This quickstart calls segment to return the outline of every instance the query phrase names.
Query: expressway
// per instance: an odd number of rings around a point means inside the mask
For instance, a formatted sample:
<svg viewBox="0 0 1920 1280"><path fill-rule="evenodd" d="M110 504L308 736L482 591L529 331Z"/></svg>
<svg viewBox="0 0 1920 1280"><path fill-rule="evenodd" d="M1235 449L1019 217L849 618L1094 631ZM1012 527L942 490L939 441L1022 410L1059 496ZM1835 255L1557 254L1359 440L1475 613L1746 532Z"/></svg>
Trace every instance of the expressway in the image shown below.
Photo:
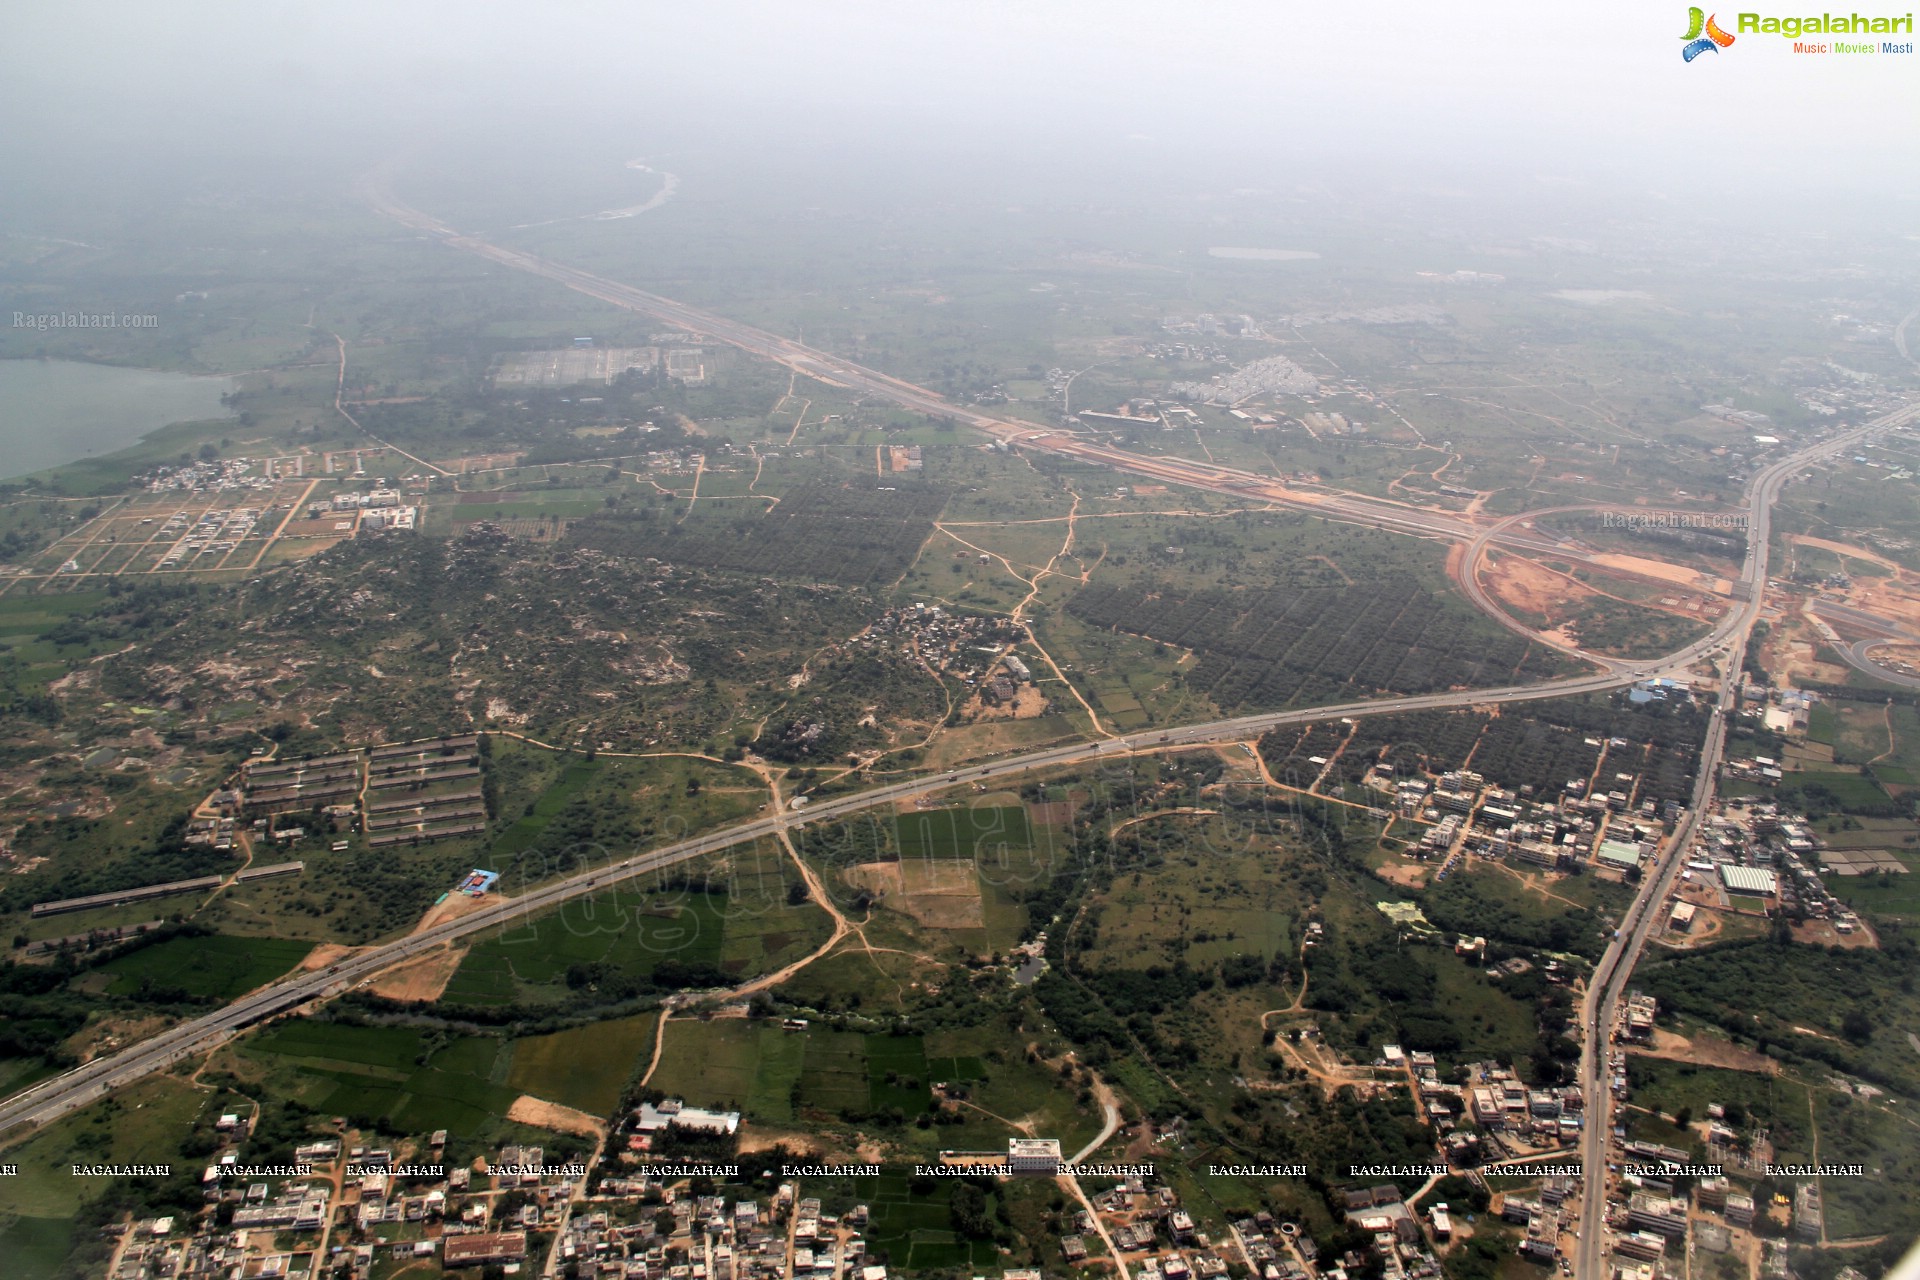
<svg viewBox="0 0 1920 1280"><path fill-rule="evenodd" d="M133 1046L43 1082L0 1103L0 1135L20 1124L40 1125L171 1064L212 1049L241 1030L280 1013L335 997L390 967L459 938L549 910L623 880L647 875L686 861L807 825L967 784L1008 778L1033 770L1074 766L1129 753L1248 738L1282 726L1437 708L1520 703L1614 689L1652 672L1652 666L1538 684L1387 699L1246 716L1117 738L1069 744L820 801L802 811L777 813L597 867L347 958L323 971L295 974L265 986L216 1011L179 1024Z"/></svg>
<svg viewBox="0 0 1920 1280"><path fill-rule="evenodd" d="M343 960L325 971L296 974L267 985L223 1008L168 1029L149 1039L0 1101L0 1134L20 1124L40 1125L175 1062L211 1049L250 1025L295 1008L330 998L425 950L562 905L611 884L801 826L971 783L1008 778L1034 770L1075 766L1130 752L1245 739L1281 726L1429 709L1519 703L1614 689L1664 671L1681 669L1725 644L1736 676L1747 633L1758 614L1767 560L1766 540L1772 503L1791 472L1866 435L1920 414L1917 406L1803 450L1756 475L1749 492L1751 542L1742 578L1751 585L1747 600L1708 635L1682 651L1640 664L1619 664L1603 672L1539 684L1402 697L1238 717L1129 736L1063 745L820 801L802 812L781 812L594 868ZM1585 1014L1588 1048L1581 1078L1591 1081L1603 1064L1600 1051L1617 1000L1680 858L1669 858L1667 871L1647 881L1629 914L1631 941L1610 946L1595 978ZM1716 710L1690 821L1709 800L1724 704ZM1605 1132L1606 1094L1597 1090L1589 1138Z"/></svg>
<svg viewBox="0 0 1920 1280"><path fill-rule="evenodd" d="M949 402L935 392L762 329L548 259L462 233L394 198L379 175L370 175L360 182L360 194L379 212L402 225L503 266L545 278L615 306L645 314L669 326L710 336L811 378L891 402L900 407L976 429L1011 449L1014 445L1244 501L1265 501L1345 522L1432 539L1467 542L1481 533L1483 524L1465 515L1367 495L1289 486L1269 476L1199 460L1141 454L1026 421L999 419ZM1510 520L1500 520L1491 537L1516 549L1584 562L1590 554Z"/></svg>
<svg viewBox="0 0 1920 1280"><path fill-rule="evenodd" d="M1618 688L1660 671L1683 668L1725 641L1735 670L1765 584L1767 514L1786 476L1806 463L1920 412L1911 408L1802 451L1758 474L1749 490L1750 544L1744 576L1749 598L1706 637L1676 654L1643 664L1614 663L1602 672L1542 684L1405 697L1232 718L1130 737L1071 744L970 766L962 770L824 800L801 813L781 812L594 868L344 959L324 971L294 974L110 1056L103 1057L0 1101L0 1132L47 1122L177 1061L202 1053L267 1018L341 994L397 963L463 937L559 906L613 884L796 827L968 783L1011 777L1032 770L1073 766L1128 752L1250 737L1280 726L1425 709L1525 702ZM1453 515L1368 498L1295 493L1259 476L1178 460L1150 459L957 409L929 391L744 325L523 253L464 236L368 187L368 199L399 222L500 263L550 278L583 292L738 345L807 374L1029 445L1042 441L1053 451L1155 475L1186 485L1302 506L1334 518L1430 537L1473 541L1483 529ZM1643 942L1649 910L1671 873L1649 881L1633 908L1643 919L1630 950L1614 944L1595 979L1611 994L1590 1006L1588 1026L1597 1036ZM1493 534L1519 545L1567 554L1556 542L1525 531ZM1710 780L1696 797L1696 814L1710 794Z"/></svg>
<svg viewBox="0 0 1920 1280"><path fill-rule="evenodd" d="M1607 1146L1612 1130L1613 1099L1608 1082L1607 1056L1620 1002L1647 941L1662 916L1661 909L1686 858L1685 852L1712 802L1728 716L1741 683L1748 638L1763 605L1770 548L1770 526L1774 504L1788 479L1811 463L1830 456L1874 433L1912 421L1920 407L1908 407L1789 455L1754 474L1747 491L1749 543L1740 579L1747 587L1745 596L1696 647L1726 645L1721 690L1708 723L1690 806L1659 869L1646 877L1590 980L1582 1010L1582 1053L1579 1081L1588 1103L1581 1147L1584 1168L1580 1236L1573 1273L1578 1277L1601 1276L1607 1184Z"/></svg>

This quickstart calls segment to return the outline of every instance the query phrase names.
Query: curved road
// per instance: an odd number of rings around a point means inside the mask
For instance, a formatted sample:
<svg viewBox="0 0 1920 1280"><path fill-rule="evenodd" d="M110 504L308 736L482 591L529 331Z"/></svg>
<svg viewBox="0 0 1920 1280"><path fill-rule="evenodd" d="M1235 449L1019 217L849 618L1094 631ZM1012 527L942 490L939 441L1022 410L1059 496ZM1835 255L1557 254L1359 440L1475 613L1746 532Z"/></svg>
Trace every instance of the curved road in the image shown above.
<svg viewBox="0 0 1920 1280"><path fill-rule="evenodd" d="M138 1044L35 1086L0 1103L0 1133L22 1123L42 1124L157 1070L216 1046L247 1026L305 1004L337 996L362 980L433 947L564 903L609 885L789 829L944 789L956 783L995 780L1034 770L1079 764L1134 750L1241 739L1281 726L1426 709L1525 702L1618 688L1662 671L1682 668L1726 644L1736 678L1747 632L1758 613L1767 557L1766 540L1772 503L1789 473L1872 432L1907 420L1920 411L1910 408L1796 454L1757 475L1750 491L1750 547L1742 578L1751 585L1748 600L1693 646L1654 661L1549 683L1386 699L1239 717L1126 737L1065 745L822 801L801 813L779 813L678 843L573 876L349 958L325 971L294 975ZM1667 871L1647 882L1628 916L1633 941L1610 947L1595 975L1594 991L1605 990L1605 999L1587 1001L1588 1048L1581 1078L1591 1084L1603 1064L1592 1046L1603 1042L1615 1002L1654 918L1651 910L1681 860L1669 858ZM1710 726L1700 785L1689 821L1702 810L1710 789L1724 701ZM1594 1090L1601 1107L1588 1115L1605 1121L1605 1094ZM1589 1136L1603 1133L1607 1125L1595 1122Z"/></svg>
<svg viewBox="0 0 1920 1280"><path fill-rule="evenodd" d="M1856 642L1839 648L1841 655L1858 670L1884 682L1911 689L1920 689L1920 678L1904 674L1882 664L1871 656L1871 650L1892 642L1885 640L1871 639Z"/></svg>
<svg viewBox="0 0 1920 1280"><path fill-rule="evenodd" d="M1911 419L1919 410L1907 409L1797 453L1758 474L1749 489L1749 552L1743 576L1751 597L1702 640L1652 663L1612 665L1606 672L1542 684L1388 699L1233 718L1159 732L1058 747L823 801L802 813L778 813L577 874L414 935L354 955L326 970L282 978L222 1008L14 1095L0 1104L0 1132L49 1121L182 1059L207 1051L263 1019L333 997L396 963L455 939L563 904L606 886L798 826L970 782L1093 761L1132 750L1245 738L1275 727L1412 710L1533 701L1617 688L1661 671L1688 665L1727 641L1736 674L1747 631L1757 615L1765 580L1767 517L1781 485L1789 473L1872 432ZM1473 540L1482 529L1453 516L1373 499L1290 492L1262 477L1180 460L1148 459L957 409L929 391L759 330L526 254L456 234L441 224L370 189L368 198L396 220L508 266L528 270L608 301L706 332L814 377L857 388L929 414L959 419L1002 440L1044 444L1049 450L1157 475L1185 484L1301 506L1340 519L1427 536ZM1629 949L1616 941L1595 976L1607 995L1597 1003L1589 996L1589 1052L1604 1027L1653 916L1649 911L1679 860L1669 858L1669 870L1645 886L1628 919L1640 919ZM1510 535L1502 540L1538 547L1543 539ZM1710 791L1712 770L1703 763L1701 797ZM1723 705L1708 735L1715 744Z"/></svg>
<svg viewBox="0 0 1920 1280"><path fill-rule="evenodd" d="M1762 607L1767 579L1772 509L1788 479L1811 463L1833 454L1872 434L1914 420L1920 406L1905 408L1791 454L1756 473L1748 485L1748 550L1739 580L1746 586L1746 599L1724 617L1702 644L1727 646L1720 693L1708 725L1690 806L1661 867L1646 879L1591 978L1582 1011L1582 1053L1579 1080L1588 1104L1581 1143L1582 1163L1587 1172L1582 1191L1581 1232L1574 1268L1576 1277L1602 1276L1605 1207L1608 1184L1606 1161L1614 1101L1608 1085L1607 1055L1620 1001L1643 949L1661 916L1660 909L1686 859L1685 851L1712 800L1724 737L1725 722L1741 680L1748 637Z"/></svg>
<svg viewBox="0 0 1920 1280"><path fill-rule="evenodd" d="M800 812L775 814L664 847L560 880L396 941L361 952L324 971L298 974L273 982L219 1010L178 1025L150 1039L30 1088L0 1103L0 1134L20 1123L41 1124L172 1063L214 1047L245 1027L302 1005L334 997L395 964L453 940L558 906L607 886L787 830L968 783L1005 778L1033 770L1080 764L1133 751L1247 738L1280 726L1425 709L1534 701L1617 688L1655 670L1652 666L1539 684L1388 699L1246 716L1119 738L1070 744L821 801Z"/></svg>

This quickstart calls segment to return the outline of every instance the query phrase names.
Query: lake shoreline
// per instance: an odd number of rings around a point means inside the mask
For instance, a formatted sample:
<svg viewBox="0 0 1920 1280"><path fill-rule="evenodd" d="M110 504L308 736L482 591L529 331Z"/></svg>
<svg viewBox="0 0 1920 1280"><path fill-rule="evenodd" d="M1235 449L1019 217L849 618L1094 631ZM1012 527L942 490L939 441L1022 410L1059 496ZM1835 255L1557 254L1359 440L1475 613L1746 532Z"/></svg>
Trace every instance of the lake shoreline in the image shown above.
<svg viewBox="0 0 1920 1280"><path fill-rule="evenodd" d="M167 426L189 422L213 422L236 417L223 399L238 388L238 380L230 375L192 374L60 358L26 357L0 359L0 480L15 481L74 464L100 459L136 447Z"/></svg>

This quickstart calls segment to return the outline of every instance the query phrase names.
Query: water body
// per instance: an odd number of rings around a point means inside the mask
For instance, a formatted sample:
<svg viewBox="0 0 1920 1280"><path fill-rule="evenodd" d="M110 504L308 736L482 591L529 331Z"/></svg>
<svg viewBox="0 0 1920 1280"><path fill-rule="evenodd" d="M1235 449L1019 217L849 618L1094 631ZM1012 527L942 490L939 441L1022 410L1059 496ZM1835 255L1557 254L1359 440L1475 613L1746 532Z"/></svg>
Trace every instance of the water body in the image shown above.
<svg viewBox="0 0 1920 1280"><path fill-rule="evenodd" d="M0 359L0 478L14 477L127 448L155 430L176 422L208 420L231 416L220 398L237 387L233 378L210 377L64 361Z"/></svg>

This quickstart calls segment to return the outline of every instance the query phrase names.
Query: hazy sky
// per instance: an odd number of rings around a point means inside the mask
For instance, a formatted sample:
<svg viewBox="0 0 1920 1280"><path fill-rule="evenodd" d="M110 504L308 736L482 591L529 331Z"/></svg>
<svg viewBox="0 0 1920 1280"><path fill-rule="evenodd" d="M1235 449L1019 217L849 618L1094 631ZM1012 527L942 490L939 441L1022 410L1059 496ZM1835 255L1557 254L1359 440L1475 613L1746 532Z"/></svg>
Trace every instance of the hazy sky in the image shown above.
<svg viewBox="0 0 1920 1280"><path fill-rule="evenodd" d="M1406 162L1536 168L1543 173L1643 174L1650 184L1764 183L1801 197L1825 181L1905 200L1916 191L1910 136L1920 102L1920 56L1795 56L1778 36L1740 36L1732 49L1682 62L1686 5L1669 0L1551 5L1517 0L1199 3L1124 0L935 2L699 0L501 5L458 3L94 2L6 5L0 17L0 100L13 146L67 147L296 152L339 140L368 151L452 128L541 132L568 122L645 141L650 129L704 128L805 144L810 136L858 141L867 130L921 130L931 147L962 139L1030 141L1035 151L1170 146L1285 168L1307 158L1341 157L1367 168Z"/></svg>

